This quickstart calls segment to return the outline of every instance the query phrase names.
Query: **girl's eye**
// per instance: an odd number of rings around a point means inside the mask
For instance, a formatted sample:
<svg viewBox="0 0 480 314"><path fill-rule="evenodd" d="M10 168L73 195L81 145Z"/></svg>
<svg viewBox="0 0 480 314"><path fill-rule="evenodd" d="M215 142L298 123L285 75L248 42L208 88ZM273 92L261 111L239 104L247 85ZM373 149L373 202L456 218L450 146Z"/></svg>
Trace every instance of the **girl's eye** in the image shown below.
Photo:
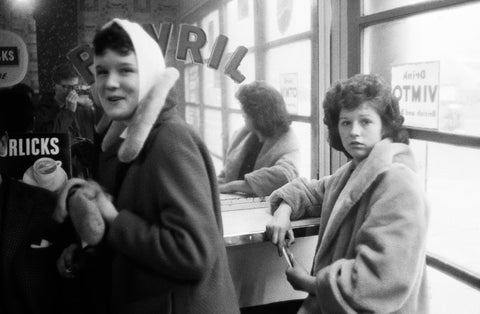
<svg viewBox="0 0 480 314"><path fill-rule="evenodd" d="M346 120L342 120L340 123L341 126L346 126L350 125L350 121Z"/></svg>
<svg viewBox="0 0 480 314"><path fill-rule="evenodd" d="M121 70L120 68L120 73L125 74L129 73L133 73L134 71L133 69L129 68L122 68Z"/></svg>
<svg viewBox="0 0 480 314"><path fill-rule="evenodd" d="M107 71L102 69L98 69L97 68L96 73L97 76L107 74Z"/></svg>
<svg viewBox="0 0 480 314"><path fill-rule="evenodd" d="M372 123L372 121L367 119L363 120L360 122L364 125L367 125L371 123Z"/></svg>

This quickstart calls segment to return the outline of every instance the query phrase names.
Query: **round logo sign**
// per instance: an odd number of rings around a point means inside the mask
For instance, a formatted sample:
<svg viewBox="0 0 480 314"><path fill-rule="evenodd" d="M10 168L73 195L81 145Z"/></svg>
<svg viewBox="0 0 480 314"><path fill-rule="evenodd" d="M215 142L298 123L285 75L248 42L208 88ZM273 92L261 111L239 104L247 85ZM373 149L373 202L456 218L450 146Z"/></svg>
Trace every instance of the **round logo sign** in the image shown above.
<svg viewBox="0 0 480 314"><path fill-rule="evenodd" d="M12 32L4 30L0 30L0 87L7 87L12 86L22 81L26 74L28 67L28 54L26 45L20 36Z"/></svg>

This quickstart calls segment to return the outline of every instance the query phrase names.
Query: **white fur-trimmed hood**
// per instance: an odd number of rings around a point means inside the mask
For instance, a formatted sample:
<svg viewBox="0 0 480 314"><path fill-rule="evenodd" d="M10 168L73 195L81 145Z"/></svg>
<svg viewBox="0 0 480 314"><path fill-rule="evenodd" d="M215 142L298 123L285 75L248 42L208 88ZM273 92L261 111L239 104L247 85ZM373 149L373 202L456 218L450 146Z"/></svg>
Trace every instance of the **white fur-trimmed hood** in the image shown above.
<svg viewBox="0 0 480 314"><path fill-rule="evenodd" d="M166 68L164 58L158 43L138 24L127 20L118 19L114 19L103 26L107 27L113 23L117 24L125 30L129 36L134 46L137 62L139 79L138 88L138 106L135 111L134 116L128 121L113 121L103 140L102 147L103 151L107 150L112 144L116 142L122 133L126 130L126 136L118 151L118 157L121 162L127 163L133 161L141 151L146 140L165 103L168 94L170 90L174 85L179 76L178 71L174 68Z"/></svg>

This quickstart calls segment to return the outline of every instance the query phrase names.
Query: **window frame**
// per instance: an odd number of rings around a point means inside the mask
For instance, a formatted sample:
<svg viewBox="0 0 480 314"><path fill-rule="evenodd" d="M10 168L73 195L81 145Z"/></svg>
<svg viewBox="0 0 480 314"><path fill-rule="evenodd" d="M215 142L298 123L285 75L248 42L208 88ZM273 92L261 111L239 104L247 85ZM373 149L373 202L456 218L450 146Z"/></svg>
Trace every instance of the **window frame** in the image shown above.
<svg viewBox="0 0 480 314"><path fill-rule="evenodd" d="M322 87L317 84L319 80L319 39L323 37L319 35L318 10L319 0L310 0L311 8L311 25L310 30L271 41L266 40L264 0L253 0L254 30L262 29L264 32L254 31L254 45L247 48L249 53L253 53L255 62L255 80L266 80L266 71L265 60L267 52L271 49L284 46L304 40L310 40L311 65L310 70L311 79L310 88L310 116L291 114L293 122L309 123L311 137L310 142L310 177L313 178L323 174L323 169L320 169L320 147L322 139L319 135L318 121L320 121L319 98L319 91ZM221 111L222 121L222 130L228 130L222 134L223 163L228 148L229 136L228 132L230 128L229 115L233 113L242 113L241 109L228 107L227 81L229 77L221 74L221 103L219 107L203 103L203 86L202 80L206 61L204 65L199 67L198 75L200 80L199 91L199 103L184 102L186 106L198 107L200 111L200 134L204 139L205 133L205 109ZM201 25L201 19L215 10L219 10L219 34L225 34L227 5L231 0L213 0L206 2L178 19L183 23ZM184 69L194 64L182 64L181 81L184 81ZM229 55L227 51L221 60L228 59ZM218 158L222 156L214 155ZM181 93L183 98L185 94Z"/></svg>

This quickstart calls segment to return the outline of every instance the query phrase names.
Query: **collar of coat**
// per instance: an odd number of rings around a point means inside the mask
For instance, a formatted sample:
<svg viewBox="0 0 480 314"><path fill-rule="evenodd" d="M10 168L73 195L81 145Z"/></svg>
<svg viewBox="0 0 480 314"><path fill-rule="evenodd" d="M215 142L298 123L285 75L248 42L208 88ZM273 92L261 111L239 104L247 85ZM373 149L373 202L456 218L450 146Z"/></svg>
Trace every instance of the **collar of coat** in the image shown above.
<svg viewBox="0 0 480 314"><path fill-rule="evenodd" d="M394 143L389 139L384 139L375 145L368 157L355 167L352 161L346 164L333 174L330 180L331 184L347 181L336 200L335 205L331 208L324 208L322 211L322 216L320 228L324 232L320 235L321 243L321 248L328 246L333 237L352 207L356 204L379 176L394 165L402 165L416 172L416 164L411 150L408 145L400 143Z"/></svg>
<svg viewBox="0 0 480 314"><path fill-rule="evenodd" d="M131 120L126 123L121 121L113 121L108 130L102 142L102 150L106 151L116 143L122 133L126 130L125 139L121 145L117 153L118 157L121 162L128 163L134 160L138 155L142 149L148 136L160 113L165 104L166 97L180 75L175 68L168 68L160 74L156 83L139 104Z"/></svg>

